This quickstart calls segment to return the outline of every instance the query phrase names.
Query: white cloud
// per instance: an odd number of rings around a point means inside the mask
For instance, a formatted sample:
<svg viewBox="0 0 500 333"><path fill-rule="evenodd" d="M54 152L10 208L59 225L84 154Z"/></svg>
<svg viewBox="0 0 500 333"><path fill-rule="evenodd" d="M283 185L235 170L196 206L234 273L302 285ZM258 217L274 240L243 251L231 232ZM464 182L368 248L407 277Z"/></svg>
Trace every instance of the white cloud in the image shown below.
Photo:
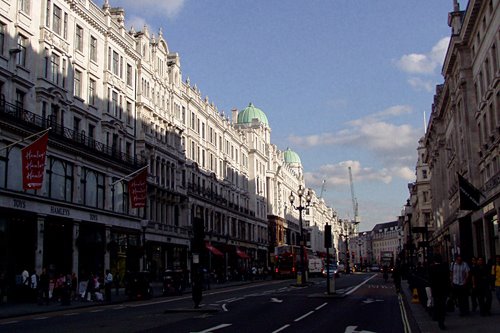
<svg viewBox="0 0 500 333"><path fill-rule="evenodd" d="M403 156L414 155L414 150L417 144L419 135L418 131L409 125L405 124L398 125L385 121L386 117L392 120L399 115L412 113L410 106L398 105L387 109L347 123L345 128L335 133L324 133L301 137L301 136L292 135L288 138L293 144L309 148L317 146L343 146L350 145L359 149L370 151L376 155L382 154L396 158Z"/></svg>
<svg viewBox="0 0 500 333"><path fill-rule="evenodd" d="M427 80L422 80L421 78L415 77L409 77L408 82L411 86L417 90L423 90L427 92L432 93L435 87L435 86L434 82Z"/></svg>
<svg viewBox="0 0 500 333"><path fill-rule="evenodd" d="M441 65L445 57L450 38L446 37L438 41L434 47L427 53L414 53L403 55L399 60L395 61L396 66L403 71L414 74L433 74L437 67Z"/></svg>

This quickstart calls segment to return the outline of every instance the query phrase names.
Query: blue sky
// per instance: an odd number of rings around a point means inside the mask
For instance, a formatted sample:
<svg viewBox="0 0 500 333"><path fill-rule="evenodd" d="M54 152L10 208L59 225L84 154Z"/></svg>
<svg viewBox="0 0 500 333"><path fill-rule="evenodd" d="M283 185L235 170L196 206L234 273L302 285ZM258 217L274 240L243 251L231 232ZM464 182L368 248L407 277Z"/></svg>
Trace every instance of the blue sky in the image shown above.
<svg viewBox="0 0 500 333"><path fill-rule="evenodd" d="M243 109L251 102L266 113L272 129L271 141L284 151L288 146L300 155L306 175L306 185L320 193L322 181L326 179L324 197L328 205L336 209L340 217L353 218L348 166L352 167L355 195L358 202L361 221L360 230L370 230L375 224L396 220L409 195L407 184L415 180L416 147L419 139L424 133L424 113L430 114L436 84L442 83L441 69L450 34L447 17L453 6L451 0L278 0L140 0L110 0L111 7L125 7L127 26L140 31L144 24L157 36L160 26L170 51L180 53L183 78L187 78L222 111L229 115L231 108ZM467 1L461 0L461 8L465 9Z"/></svg>

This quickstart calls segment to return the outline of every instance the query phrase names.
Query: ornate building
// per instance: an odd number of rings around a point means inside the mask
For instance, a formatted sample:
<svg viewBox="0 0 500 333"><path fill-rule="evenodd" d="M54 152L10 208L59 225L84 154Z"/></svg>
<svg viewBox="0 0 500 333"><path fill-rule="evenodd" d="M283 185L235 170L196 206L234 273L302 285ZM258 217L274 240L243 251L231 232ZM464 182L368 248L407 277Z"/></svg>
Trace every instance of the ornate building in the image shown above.
<svg viewBox="0 0 500 333"><path fill-rule="evenodd" d="M251 104L226 116L187 79L183 80L179 54L170 51L161 29L155 36L146 26L140 31L124 29L125 13L122 8L112 8L107 0L101 8L89 0L1 1L0 14L0 269L11 277L25 269L49 268L51 272L102 273L108 267L122 276L126 270L147 269L157 276L166 268L189 269L193 219L196 214L203 218L206 248L203 260L208 269L226 277L234 270L248 269L249 264L267 266L276 244L299 244L298 211L291 209L288 196L305 186L299 156L289 150L281 151L271 143L271 127L264 112ZM20 169L21 149L32 141L25 138L49 128L49 141L43 187L39 190L23 190ZM315 197L314 211L308 214L305 230L310 230L310 245L321 247L320 234L325 221L335 222L331 209ZM128 184L133 174L147 165L147 204L142 208L131 208Z"/></svg>

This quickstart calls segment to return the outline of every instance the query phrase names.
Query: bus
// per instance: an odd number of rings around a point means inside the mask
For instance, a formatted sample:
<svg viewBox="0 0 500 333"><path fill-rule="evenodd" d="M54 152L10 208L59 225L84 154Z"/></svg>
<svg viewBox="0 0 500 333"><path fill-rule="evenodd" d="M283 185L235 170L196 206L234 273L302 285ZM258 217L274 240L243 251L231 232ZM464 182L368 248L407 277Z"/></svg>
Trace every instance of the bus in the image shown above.
<svg viewBox="0 0 500 333"><path fill-rule="evenodd" d="M300 246L294 245L284 245L275 247L274 270L274 274L275 278L291 278L295 277L298 270L300 266ZM307 271L308 265L308 254L313 252L309 249L304 247L304 264Z"/></svg>

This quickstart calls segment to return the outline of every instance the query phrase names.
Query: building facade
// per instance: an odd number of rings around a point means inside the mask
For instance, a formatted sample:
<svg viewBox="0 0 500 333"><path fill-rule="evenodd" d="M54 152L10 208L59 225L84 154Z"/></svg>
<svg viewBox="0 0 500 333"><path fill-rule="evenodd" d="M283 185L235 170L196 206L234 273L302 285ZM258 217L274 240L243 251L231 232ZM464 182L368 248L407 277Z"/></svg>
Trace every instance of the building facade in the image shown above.
<svg viewBox="0 0 500 333"><path fill-rule="evenodd" d="M89 0L31 0L3 1L0 11L0 269L11 279L25 269L39 271L45 266L53 273L101 274L108 268L121 277L126 271L147 270L158 278L166 268L190 270L192 222L196 214L203 219L206 248L203 261L210 271L225 278L241 273L253 265L269 267L275 245L300 244L299 211L290 206L289 196L305 186L300 158L290 150L281 151L271 143L271 127L264 112L251 104L227 115L201 94L200 89L182 76L180 56L170 50L161 30L153 35L146 26L140 31L124 29L125 13L123 9L111 7L107 0L101 8ZM49 138L44 183L40 190L23 190L20 163L22 149L43 130L48 130ZM321 232L325 223L336 224L333 211L314 195L312 210L304 216L304 233L311 246L321 248ZM145 166L148 172L146 205L142 208L131 208L128 184L134 174Z"/></svg>
<svg viewBox="0 0 500 333"><path fill-rule="evenodd" d="M454 10L450 12L448 22L451 28L451 38L442 69L444 83L437 86L428 129L424 138L425 154L425 162L429 168L432 199L432 218L435 229L430 239L432 250L443 254L448 261L456 254L460 254L467 260L474 256L484 256L489 259L500 253L498 218L500 202L499 126L500 116L500 101L498 85L500 76L498 47L500 42L499 28L500 24L500 2L496 0L470 0L465 10L461 10L458 3L454 0ZM468 183L467 187L478 189L472 191L473 205L468 204L463 196L466 185L459 182L459 174ZM414 210L406 216L416 216Z"/></svg>

